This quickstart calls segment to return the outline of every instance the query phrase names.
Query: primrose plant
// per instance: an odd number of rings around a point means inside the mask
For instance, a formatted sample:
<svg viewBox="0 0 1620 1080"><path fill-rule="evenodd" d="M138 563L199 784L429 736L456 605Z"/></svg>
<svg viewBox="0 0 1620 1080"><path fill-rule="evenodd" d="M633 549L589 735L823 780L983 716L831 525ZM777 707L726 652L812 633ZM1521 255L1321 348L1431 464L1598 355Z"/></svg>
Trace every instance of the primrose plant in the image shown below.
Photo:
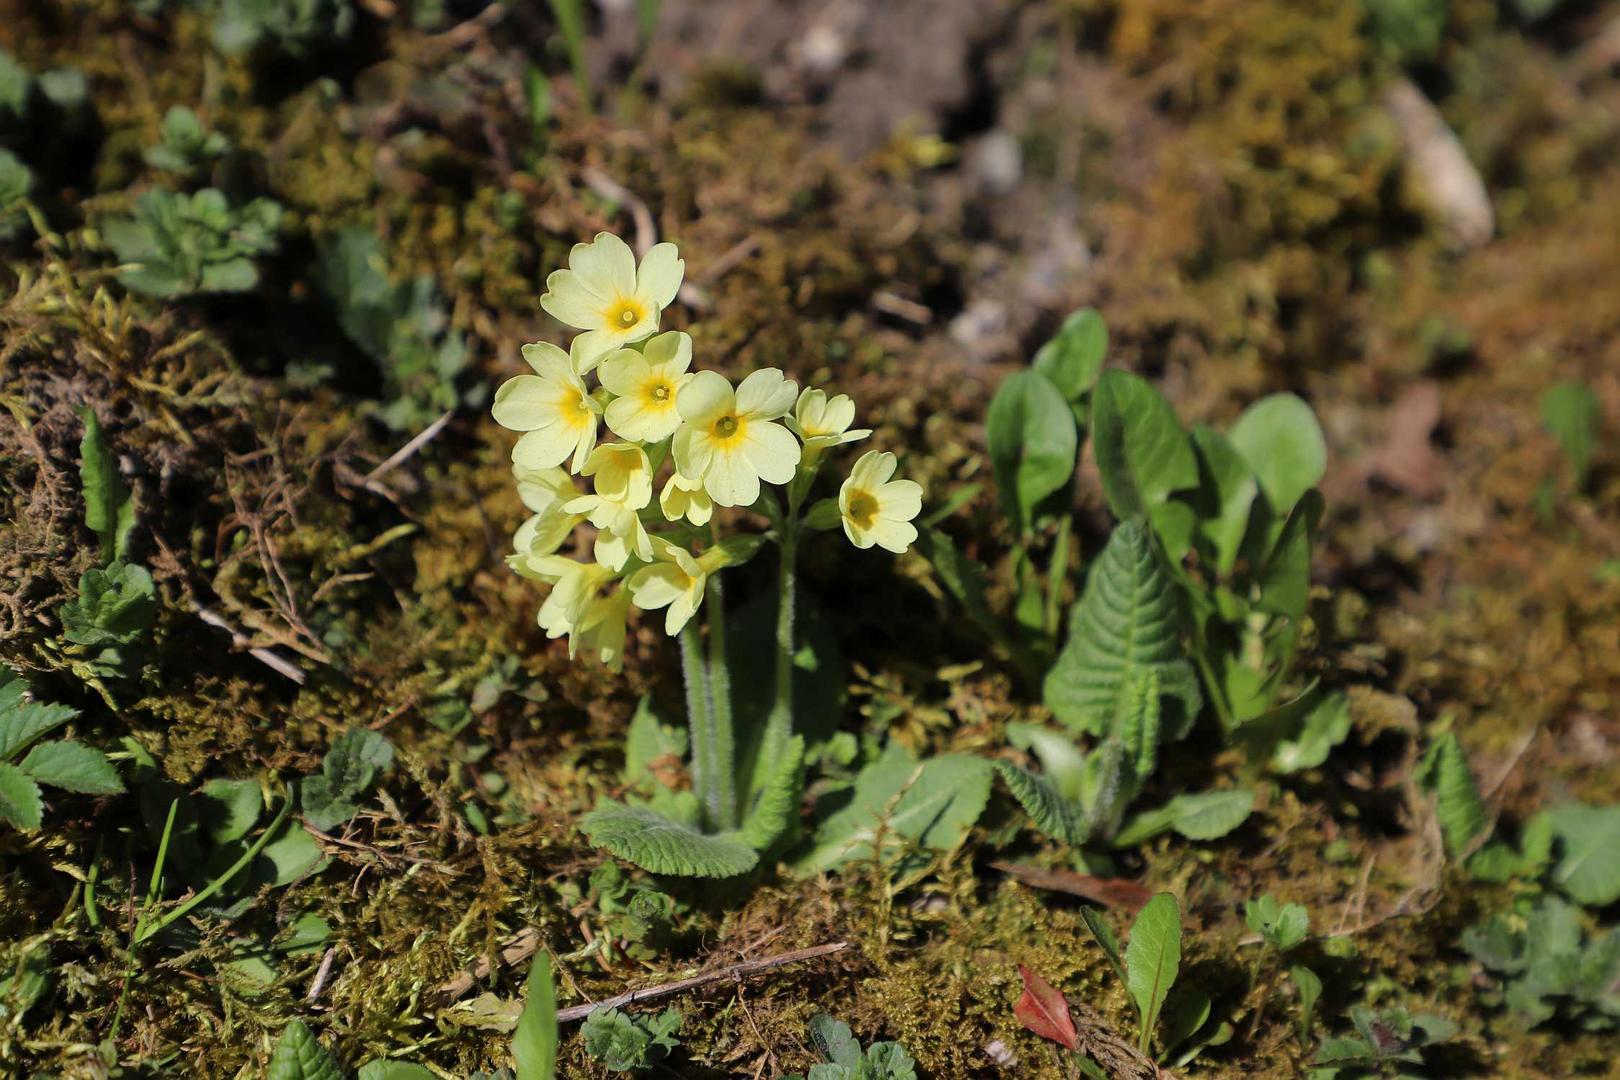
<svg viewBox="0 0 1620 1080"><path fill-rule="evenodd" d="M558 320L579 330L567 352L550 342L526 345L521 352L534 372L513 377L497 390L491 411L499 424L523 433L512 452L519 493L533 515L518 528L509 562L519 574L551 586L537 619L550 637L568 636L571 655L582 650L619 669L631 610L662 611L665 632L678 640L685 686L693 790L634 805L607 800L583 820L591 841L654 873L717 877L745 873L786 831L800 800L805 740L793 731L794 571L802 534L839 527L856 547L903 552L917 536L911 521L921 509L920 485L895 478L895 455L871 450L857 461L835 496L805 506L831 450L871 434L852 427L855 409L849 397L803 388L772 367L754 371L735 386L717 371L693 369L692 338L680 331L658 332L662 311L676 296L685 268L673 243L656 244L637 262L621 238L605 233L571 250L569 267L550 274L540 304ZM779 545L773 697L768 714L742 731L734 714L721 572L753 557L767 540ZM724 533L726 509L752 509L771 522L766 534ZM570 536L587 524L594 533L588 560L559 553ZM707 654L697 616L701 608L708 624ZM598 442L603 423L613 438Z"/></svg>

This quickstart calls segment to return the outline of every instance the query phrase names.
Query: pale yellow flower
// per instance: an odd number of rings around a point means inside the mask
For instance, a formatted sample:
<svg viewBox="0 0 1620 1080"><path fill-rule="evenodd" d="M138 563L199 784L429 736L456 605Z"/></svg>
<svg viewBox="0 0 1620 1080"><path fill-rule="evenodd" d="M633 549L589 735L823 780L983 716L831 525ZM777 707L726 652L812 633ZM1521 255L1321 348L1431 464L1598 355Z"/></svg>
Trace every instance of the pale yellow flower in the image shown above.
<svg viewBox="0 0 1620 1080"><path fill-rule="evenodd" d="M796 405L794 415L786 420L787 425L804 443L804 464L812 464L823 451L839 445L864 439L872 433L870 429L849 429L855 414L855 405L849 395L838 395L830 398L820 389L807 387L801 392Z"/></svg>
<svg viewBox="0 0 1620 1080"><path fill-rule="evenodd" d="M758 497L761 481L783 485L793 478L802 450L790 432L776 421L793 407L798 387L774 367L751 372L734 391L726 379L714 371L700 371L681 389L678 404L683 423L674 435L673 448L677 471L690 480L700 480L713 502L721 506L750 506Z"/></svg>
<svg viewBox="0 0 1620 1080"><path fill-rule="evenodd" d="M593 477L594 495L621 503L637 511L650 503L652 495L652 472L647 454L640 446L624 442L604 443L595 448L581 470L582 475Z"/></svg>
<svg viewBox="0 0 1620 1080"><path fill-rule="evenodd" d="M686 550L660 537L653 537L655 562L638 570L630 576L627 585L636 606L646 611L666 607L665 630L671 636L677 635L702 604L709 570Z"/></svg>
<svg viewBox="0 0 1620 1080"><path fill-rule="evenodd" d="M572 514L565 511L563 505L577 496L578 492L569 473L561 468L529 469L513 464L520 498L533 514L520 525L513 538L513 548L519 555L546 555L557 551L584 518L584 514Z"/></svg>
<svg viewBox="0 0 1620 1080"><path fill-rule="evenodd" d="M570 252L568 269L560 269L549 274L540 306L561 322L584 331L575 341L586 364L581 375L606 353L647 337L656 330L661 312L676 297L685 271L674 244L660 242L642 257L639 268L628 245L616 235L602 232L590 244L576 244Z"/></svg>
<svg viewBox="0 0 1620 1080"><path fill-rule="evenodd" d="M691 338L686 334L676 331L657 335L649 340L642 351L625 348L612 353L601 362L599 373L602 385L617 397L606 406L605 417L608 427L622 438L640 442L656 442L672 435L682 421L677 406L677 394L681 386L692 377L688 373L692 358Z"/></svg>
<svg viewBox="0 0 1620 1080"><path fill-rule="evenodd" d="M509 557L508 562L521 576L553 585L539 611L537 621L552 639L571 633L584 619L590 607L605 586L617 576L615 571L597 562L583 562L555 554L549 555L516 555Z"/></svg>
<svg viewBox="0 0 1620 1080"><path fill-rule="evenodd" d="M491 412L498 424L525 433L513 448L513 462L526 469L537 470L558 466L572 455L571 467L577 472L595 444L601 406L591 397L570 356L549 342L524 345L521 353L536 374L521 374L506 381L496 392Z"/></svg>
<svg viewBox="0 0 1620 1080"><path fill-rule="evenodd" d="M915 481L892 479L897 463L894 454L870 450L858 460L840 490L839 504L844 532L855 546L864 549L876 545L897 554L904 552L917 537L917 530L910 522L920 512L922 488Z"/></svg>
<svg viewBox="0 0 1620 1080"><path fill-rule="evenodd" d="M578 649L596 653L599 660L615 672L621 671L626 637L626 620L632 597L629 589L622 587L610 594L594 598L569 636L569 654L572 659Z"/></svg>
<svg viewBox="0 0 1620 1080"><path fill-rule="evenodd" d="M669 477L660 494L660 506L666 520L675 521L683 517L693 525L702 527L712 518L713 502L703 488L701 481L692 481L676 472Z"/></svg>
<svg viewBox="0 0 1620 1080"><path fill-rule="evenodd" d="M615 571L622 570L632 555L644 561L652 560L651 540L637 513L651 502L653 477L645 451L635 444L616 442L597 446L581 471L595 479L595 491L568 500L561 508L567 513L584 515L598 530L592 551L596 560Z"/></svg>

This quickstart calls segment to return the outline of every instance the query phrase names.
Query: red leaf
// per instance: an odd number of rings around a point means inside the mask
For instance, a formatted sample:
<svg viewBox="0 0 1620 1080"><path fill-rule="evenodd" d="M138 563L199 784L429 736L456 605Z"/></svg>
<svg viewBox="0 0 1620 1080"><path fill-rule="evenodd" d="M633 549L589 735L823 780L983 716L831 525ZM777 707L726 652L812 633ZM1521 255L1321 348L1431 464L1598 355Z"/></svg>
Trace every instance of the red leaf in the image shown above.
<svg viewBox="0 0 1620 1080"><path fill-rule="evenodd" d="M1077 1034L1068 1003L1060 991L1024 965L1019 965L1019 973L1024 985L1024 991L1014 1008L1015 1014L1026 1029L1042 1037L1055 1042L1072 1051L1078 1050Z"/></svg>

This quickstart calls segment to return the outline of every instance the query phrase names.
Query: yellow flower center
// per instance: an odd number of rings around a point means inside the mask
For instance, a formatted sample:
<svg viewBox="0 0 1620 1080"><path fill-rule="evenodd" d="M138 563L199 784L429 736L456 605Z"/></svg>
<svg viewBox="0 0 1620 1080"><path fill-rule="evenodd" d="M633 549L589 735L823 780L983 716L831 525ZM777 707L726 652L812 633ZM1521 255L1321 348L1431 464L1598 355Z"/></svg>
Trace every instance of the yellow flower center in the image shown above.
<svg viewBox="0 0 1620 1080"><path fill-rule="evenodd" d="M664 404L669 402L673 396L673 389L669 383L663 381L659 381L650 385L647 392L649 398L656 404Z"/></svg>
<svg viewBox="0 0 1620 1080"><path fill-rule="evenodd" d="M582 428L595 418L588 396L570 387L563 402L562 419L571 427Z"/></svg>
<svg viewBox="0 0 1620 1080"><path fill-rule="evenodd" d="M712 427L712 432L715 438L721 442L728 444L739 441L746 427L745 418L732 414L722 416L715 421Z"/></svg>
<svg viewBox="0 0 1620 1080"><path fill-rule="evenodd" d="M633 297L620 297L605 313L605 318L609 326L627 330L641 321L647 314L645 306Z"/></svg>
<svg viewBox="0 0 1620 1080"><path fill-rule="evenodd" d="M869 528L875 523L879 508L878 500L870 493L864 490L857 490L852 492L847 502L845 515L856 527L864 529Z"/></svg>

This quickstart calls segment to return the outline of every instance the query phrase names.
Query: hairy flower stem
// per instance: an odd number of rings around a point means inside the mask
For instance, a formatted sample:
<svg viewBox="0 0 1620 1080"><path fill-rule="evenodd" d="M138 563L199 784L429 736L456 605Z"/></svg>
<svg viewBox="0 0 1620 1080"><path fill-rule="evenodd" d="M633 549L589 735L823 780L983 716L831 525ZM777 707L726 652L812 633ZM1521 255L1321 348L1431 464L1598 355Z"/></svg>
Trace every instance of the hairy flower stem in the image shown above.
<svg viewBox="0 0 1620 1080"><path fill-rule="evenodd" d="M703 658L697 620L688 621L679 636L680 653L686 690L687 708L691 736L693 781L695 792L711 825L717 828L724 828L735 801L730 730L718 732L711 704L712 691Z"/></svg>
<svg viewBox="0 0 1620 1080"><path fill-rule="evenodd" d="M707 580L706 595L710 639L709 648L708 679L716 766L723 769L722 792L710 808L712 825L719 829L735 828L738 823L738 807L736 793L736 735L734 727L723 586L719 574L711 574Z"/></svg>
<svg viewBox="0 0 1620 1080"><path fill-rule="evenodd" d="M764 768L756 767L756 777L768 777L792 734L792 701L796 576L798 533L797 506L789 508L781 529L774 685L774 700L761 738L758 761Z"/></svg>

